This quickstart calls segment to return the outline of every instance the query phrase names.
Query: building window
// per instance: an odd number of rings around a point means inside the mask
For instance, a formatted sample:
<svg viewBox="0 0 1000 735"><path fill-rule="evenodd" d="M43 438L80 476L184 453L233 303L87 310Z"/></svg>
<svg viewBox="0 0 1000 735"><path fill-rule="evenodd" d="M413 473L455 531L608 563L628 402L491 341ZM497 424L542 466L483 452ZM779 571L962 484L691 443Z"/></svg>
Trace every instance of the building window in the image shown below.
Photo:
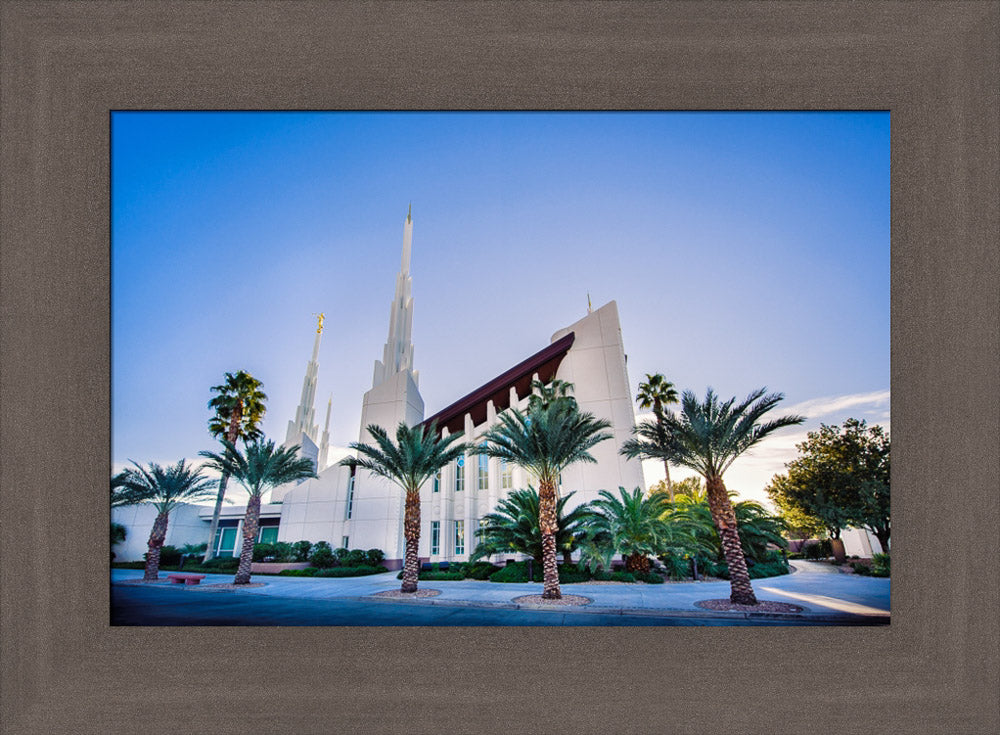
<svg viewBox="0 0 1000 735"><path fill-rule="evenodd" d="M433 492L436 493L440 491L441 479L442 473L440 468L434 476L433 481Z"/></svg>
<svg viewBox="0 0 1000 735"><path fill-rule="evenodd" d="M355 482L355 476L352 472L348 482L346 504L346 519L350 520L352 516L354 488Z"/></svg>
<svg viewBox="0 0 1000 735"><path fill-rule="evenodd" d="M217 529L216 536L213 545L216 557L233 557L236 543L238 521L222 521L227 525L221 526Z"/></svg>
<svg viewBox="0 0 1000 735"><path fill-rule="evenodd" d="M278 538L278 526L270 526L268 527L261 527L259 530L259 543L266 544L273 544L277 542Z"/></svg>
<svg viewBox="0 0 1000 735"><path fill-rule="evenodd" d="M349 548L349 536L343 536L342 539L342 547L340 548L345 548L345 549Z"/></svg>
<svg viewBox="0 0 1000 735"><path fill-rule="evenodd" d="M456 461L455 478L455 491L460 492L464 490L464 456L460 456Z"/></svg>
<svg viewBox="0 0 1000 735"><path fill-rule="evenodd" d="M457 555L461 555L465 553L464 522L465 521L460 520L455 522L455 549L454 553Z"/></svg>
<svg viewBox="0 0 1000 735"><path fill-rule="evenodd" d="M436 555L440 554L440 521L431 521L431 538L430 555Z"/></svg>
<svg viewBox="0 0 1000 735"><path fill-rule="evenodd" d="M501 459L500 467L501 477L501 487L504 489L509 489L513 487L513 473L512 466L508 463L506 459Z"/></svg>
<svg viewBox="0 0 1000 735"><path fill-rule="evenodd" d="M489 457L485 454L478 454L478 490L484 490L488 489L489 480L488 461ZM482 447L485 448L485 443Z"/></svg>

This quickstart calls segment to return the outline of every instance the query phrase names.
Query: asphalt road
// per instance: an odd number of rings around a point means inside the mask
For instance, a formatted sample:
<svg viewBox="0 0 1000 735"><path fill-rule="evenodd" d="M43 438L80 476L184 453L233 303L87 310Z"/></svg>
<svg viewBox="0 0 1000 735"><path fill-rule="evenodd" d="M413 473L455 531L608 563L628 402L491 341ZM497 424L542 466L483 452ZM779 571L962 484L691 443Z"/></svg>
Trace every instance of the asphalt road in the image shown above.
<svg viewBox="0 0 1000 735"><path fill-rule="evenodd" d="M111 625L193 626L233 625L282 626L679 626L727 626L740 625L767 626L851 624L845 621L834 623L809 620L782 620L725 618L693 615L648 614L638 615L578 611L532 610L368 600L319 600L220 592L198 592L190 590L113 584L111 588Z"/></svg>

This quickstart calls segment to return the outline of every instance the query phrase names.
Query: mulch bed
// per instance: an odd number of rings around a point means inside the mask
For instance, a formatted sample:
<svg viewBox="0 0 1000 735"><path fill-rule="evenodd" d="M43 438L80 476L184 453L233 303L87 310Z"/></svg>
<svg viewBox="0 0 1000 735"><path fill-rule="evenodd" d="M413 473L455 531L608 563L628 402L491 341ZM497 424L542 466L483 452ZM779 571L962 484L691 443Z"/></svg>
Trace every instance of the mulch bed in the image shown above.
<svg viewBox="0 0 1000 735"><path fill-rule="evenodd" d="M421 598L437 596L441 594L441 590L427 589L419 589L411 593L405 593L398 589L394 590L385 591L373 594L372 597L382 598L403 599Z"/></svg>
<svg viewBox="0 0 1000 735"><path fill-rule="evenodd" d="M718 611L761 612L794 613L803 612L805 608L794 604L774 601L760 600L757 605L750 605L734 603L727 599L715 599L701 601L694 603L697 607L710 610Z"/></svg>
<svg viewBox="0 0 1000 735"><path fill-rule="evenodd" d="M578 595L568 595L564 594L561 598L555 599L551 599L545 598L541 595L526 595L513 598L512 602L519 603L537 604L549 606L569 606L590 604L592 600L586 597Z"/></svg>

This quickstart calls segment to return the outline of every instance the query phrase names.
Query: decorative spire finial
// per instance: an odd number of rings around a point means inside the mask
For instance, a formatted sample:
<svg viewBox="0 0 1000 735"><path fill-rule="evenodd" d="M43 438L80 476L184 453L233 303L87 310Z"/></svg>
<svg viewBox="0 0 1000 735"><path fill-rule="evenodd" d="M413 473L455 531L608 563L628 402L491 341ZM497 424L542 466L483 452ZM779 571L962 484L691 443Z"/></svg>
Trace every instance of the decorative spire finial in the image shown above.
<svg viewBox="0 0 1000 735"><path fill-rule="evenodd" d="M587 293L588 303L588 314L592 313L592 309L591 300L589 292Z"/></svg>
<svg viewBox="0 0 1000 735"><path fill-rule="evenodd" d="M321 334L323 330L323 325L325 317L325 313L321 313L317 314L313 314L318 317L318 321L317 334Z"/></svg>
<svg viewBox="0 0 1000 735"><path fill-rule="evenodd" d="M410 202L408 206L407 222L411 222L412 202Z"/></svg>

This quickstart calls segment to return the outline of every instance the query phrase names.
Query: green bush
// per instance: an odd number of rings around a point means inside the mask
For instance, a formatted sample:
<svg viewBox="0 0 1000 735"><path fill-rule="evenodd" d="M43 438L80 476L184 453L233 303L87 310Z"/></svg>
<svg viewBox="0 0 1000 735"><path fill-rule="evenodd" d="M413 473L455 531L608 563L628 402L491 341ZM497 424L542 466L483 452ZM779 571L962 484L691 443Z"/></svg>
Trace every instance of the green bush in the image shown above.
<svg viewBox="0 0 1000 735"><path fill-rule="evenodd" d="M382 566L369 566L356 566L354 567L342 566L318 570L314 576L319 577L353 577L384 573L387 570Z"/></svg>
<svg viewBox="0 0 1000 735"><path fill-rule="evenodd" d="M338 559L341 564L347 566L361 566L367 564L367 556L365 551L356 549L355 550L351 550L344 556L338 556Z"/></svg>
<svg viewBox="0 0 1000 735"><path fill-rule="evenodd" d="M501 567L492 564L488 562L478 562L465 565L464 573L466 577L476 580L488 580L492 574L501 569Z"/></svg>
<svg viewBox="0 0 1000 735"><path fill-rule="evenodd" d="M294 561L299 563L307 561L312 548L312 543L307 540L301 540L292 544L293 553L294 557Z"/></svg>
<svg viewBox="0 0 1000 735"><path fill-rule="evenodd" d="M664 584L665 580L663 576L654 572L639 572L634 574L637 580L650 584Z"/></svg>
<svg viewBox="0 0 1000 735"><path fill-rule="evenodd" d="M890 555L887 553L878 553L873 555L873 561L871 570L872 576L883 577L890 577Z"/></svg>
<svg viewBox="0 0 1000 735"><path fill-rule="evenodd" d="M459 581L465 578L461 572L454 572L432 571L428 572L420 572L419 577L420 580L436 581Z"/></svg>
<svg viewBox="0 0 1000 735"><path fill-rule="evenodd" d="M338 561L342 562L350 552L346 547L341 547L334 550L334 554ZM322 543L327 543L325 542L319 542Z"/></svg>
<svg viewBox="0 0 1000 735"><path fill-rule="evenodd" d="M239 565L239 557L216 557L202 564L202 566L212 569L215 573L221 570L236 570Z"/></svg>
<svg viewBox="0 0 1000 735"><path fill-rule="evenodd" d="M658 557L664 565L668 577L673 580L680 581L691 577L691 558L679 551L669 553Z"/></svg>
<svg viewBox="0 0 1000 735"><path fill-rule="evenodd" d="M111 568L116 569L145 569L145 562L118 562L111 564Z"/></svg>
<svg viewBox="0 0 1000 735"><path fill-rule="evenodd" d="M173 545L165 545L160 548L159 566L175 566L180 563L181 551ZM144 556L144 560L147 556L148 552Z"/></svg>
<svg viewBox="0 0 1000 735"><path fill-rule="evenodd" d="M316 575L320 570L315 567L309 567L304 569L286 569L279 572L279 576L304 577L311 577Z"/></svg>
<svg viewBox="0 0 1000 735"><path fill-rule="evenodd" d="M310 553L308 561L313 567L322 568L330 568L338 565L338 560L328 542L320 541L314 544Z"/></svg>
<svg viewBox="0 0 1000 735"><path fill-rule="evenodd" d="M371 548L366 553L366 564L373 567L381 566L385 558L385 552L377 548Z"/></svg>
<svg viewBox="0 0 1000 735"><path fill-rule="evenodd" d="M591 575L587 570L579 568L577 564L563 564L558 566L559 580L560 584L564 584L581 583L590 581Z"/></svg>
<svg viewBox="0 0 1000 735"><path fill-rule="evenodd" d="M491 582L507 583L529 582L526 562L518 562L513 564L509 564L488 576ZM541 574L540 565L535 565L538 578L541 579Z"/></svg>
<svg viewBox="0 0 1000 735"><path fill-rule="evenodd" d="M252 560L255 562L261 562L268 557L274 557L276 553L276 544L266 543L257 543L254 547Z"/></svg>
<svg viewBox="0 0 1000 735"><path fill-rule="evenodd" d="M751 579L757 579L788 574L790 570L783 560L777 561L759 562L748 568L748 574ZM727 571L727 579L728 577L728 569Z"/></svg>

